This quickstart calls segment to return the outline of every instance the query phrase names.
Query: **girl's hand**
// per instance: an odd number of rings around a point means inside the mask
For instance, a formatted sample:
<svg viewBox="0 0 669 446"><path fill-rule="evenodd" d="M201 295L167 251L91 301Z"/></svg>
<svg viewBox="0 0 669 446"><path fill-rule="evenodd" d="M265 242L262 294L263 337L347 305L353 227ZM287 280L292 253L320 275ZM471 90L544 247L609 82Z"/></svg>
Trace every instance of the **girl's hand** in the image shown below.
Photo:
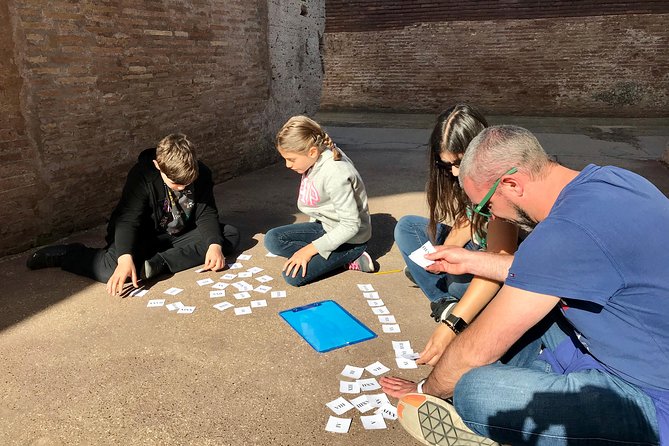
<svg viewBox="0 0 669 446"><path fill-rule="evenodd" d="M284 264L282 269L287 276L296 277L300 268L302 268L302 277L306 277L307 265L311 258L319 252L311 242L293 254Z"/></svg>
<svg viewBox="0 0 669 446"><path fill-rule="evenodd" d="M455 339L456 335L446 324L439 323L439 325L434 331L427 344L417 360L417 364L427 364L433 366L435 366L449 344Z"/></svg>

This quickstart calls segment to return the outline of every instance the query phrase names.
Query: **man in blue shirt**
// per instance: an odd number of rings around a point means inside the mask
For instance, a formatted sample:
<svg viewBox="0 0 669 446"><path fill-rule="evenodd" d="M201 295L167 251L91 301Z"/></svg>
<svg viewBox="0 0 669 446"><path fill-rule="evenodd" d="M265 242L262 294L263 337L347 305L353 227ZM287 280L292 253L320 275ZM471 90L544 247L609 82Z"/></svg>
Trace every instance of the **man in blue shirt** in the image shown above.
<svg viewBox="0 0 669 446"><path fill-rule="evenodd" d="M479 317L448 346L430 376L419 385L399 378L382 379L384 392L402 398L399 404L400 422L411 434L427 444L437 444L442 437L464 439L462 444L513 444L669 444L669 213L669 200L647 180L625 169L590 165L580 172L553 163L530 132L519 127L499 126L486 129L469 145L460 167L460 181L477 212L510 221L532 231L514 256L472 252L445 247L428 257L436 261L430 271L467 272L505 281L505 285ZM534 327L550 327L506 365L496 361ZM452 397L454 406L442 399Z"/></svg>

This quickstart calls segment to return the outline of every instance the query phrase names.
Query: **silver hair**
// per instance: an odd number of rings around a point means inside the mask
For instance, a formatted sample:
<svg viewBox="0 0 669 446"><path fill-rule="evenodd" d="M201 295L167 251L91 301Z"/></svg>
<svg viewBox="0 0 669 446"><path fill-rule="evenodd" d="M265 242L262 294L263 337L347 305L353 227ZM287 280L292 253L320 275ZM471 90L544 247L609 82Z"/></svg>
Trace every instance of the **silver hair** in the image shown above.
<svg viewBox="0 0 669 446"><path fill-rule="evenodd" d="M508 170L514 167L534 178L540 177L543 173L546 166L552 162L534 135L528 130L518 126L503 125L488 127L480 132L469 144L461 161L459 175L459 182L462 187L464 178L470 178L475 184L486 185L491 184Z"/></svg>

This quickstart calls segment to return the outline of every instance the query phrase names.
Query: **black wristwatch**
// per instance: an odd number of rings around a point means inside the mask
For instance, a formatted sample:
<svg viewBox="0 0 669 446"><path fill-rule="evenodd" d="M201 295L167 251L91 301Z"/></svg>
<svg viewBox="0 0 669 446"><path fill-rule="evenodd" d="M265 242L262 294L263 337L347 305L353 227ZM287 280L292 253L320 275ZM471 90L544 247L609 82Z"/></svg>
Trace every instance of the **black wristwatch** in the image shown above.
<svg viewBox="0 0 669 446"><path fill-rule="evenodd" d="M461 333L463 331L468 327L468 323L461 318L450 313L442 322L448 326L456 335Z"/></svg>

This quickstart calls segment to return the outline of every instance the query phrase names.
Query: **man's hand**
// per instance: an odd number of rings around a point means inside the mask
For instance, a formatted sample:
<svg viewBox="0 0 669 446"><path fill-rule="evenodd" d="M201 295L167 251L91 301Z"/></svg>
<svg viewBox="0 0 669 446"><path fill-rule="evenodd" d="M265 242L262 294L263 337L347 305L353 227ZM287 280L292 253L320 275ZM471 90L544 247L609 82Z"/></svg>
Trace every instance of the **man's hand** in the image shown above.
<svg viewBox="0 0 669 446"><path fill-rule="evenodd" d="M417 390L417 383L411 381L396 377L383 377L378 381L382 387L383 392L392 397L400 398L409 393L415 393Z"/></svg>
<svg viewBox="0 0 669 446"><path fill-rule="evenodd" d="M311 258L319 252L311 242L293 254L283 265L282 271L285 271L286 276L296 277L301 267L302 269L302 277L306 277L307 265Z"/></svg>
<svg viewBox="0 0 669 446"><path fill-rule="evenodd" d="M222 269L225 264L225 260L222 251L221 245L217 244L211 244L209 247L205 256L205 261L202 270L206 270L217 271Z"/></svg>
<svg viewBox="0 0 669 446"><path fill-rule="evenodd" d="M428 266L426 270L433 273L447 273L455 275L467 274L471 272L467 263L473 251L461 247L447 246L435 246L436 252L425 255L426 258L434 261L435 263Z"/></svg>
<svg viewBox="0 0 669 446"><path fill-rule="evenodd" d="M417 364L427 364L433 366L436 364L441 357L443 353L454 338L455 340L456 334L445 324L439 322L439 326L434 331L420 355L420 357L416 360Z"/></svg>
<svg viewBox="0 0 669 446"><path fill-rule="evenodd" d="M121 294L125 283L128 277L131 277L133 286L138 289L136 269L133 260L132 255L128 254L124 254L119 257L117 266L114 272L106 284L107 293L113 296L119 294Z"/></svg>

